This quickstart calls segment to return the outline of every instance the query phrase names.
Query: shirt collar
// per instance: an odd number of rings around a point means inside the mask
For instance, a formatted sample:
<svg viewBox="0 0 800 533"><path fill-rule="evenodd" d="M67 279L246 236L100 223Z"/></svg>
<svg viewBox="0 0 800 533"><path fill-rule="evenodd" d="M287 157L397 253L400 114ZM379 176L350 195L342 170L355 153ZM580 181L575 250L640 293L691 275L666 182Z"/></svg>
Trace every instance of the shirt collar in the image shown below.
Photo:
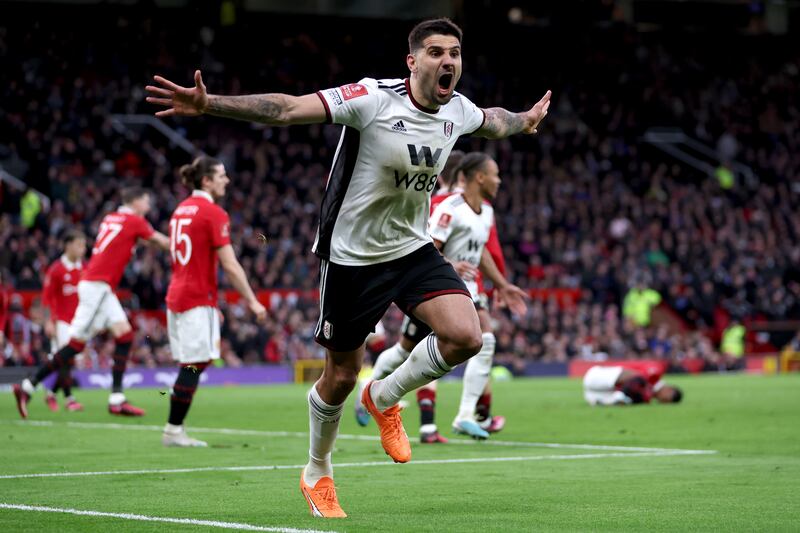
<svg viewBox="0 0 800 533"><path fill-rule="evenodd" d="M77 262L72 262L68 259L66 255L62 255L60 259L66 268L70 270L77 269L81 268L82 264L80 260L76 261Z"/></svg>
<svg viewBox="0 0 800 533"><path fill-rule="evenodd" d="M192 195L192 197L201 197L207 199L209 202L214 203L214 199L213 199L212 195L205 191L201 190L193 190Z"/></svg>
<svg viewBox="0 0 800 533"><path fill-rule="evenodd" d="M130 208L126 206L123 205L118 208L117 212L124 214L135 214L135 212Z"/></svg>

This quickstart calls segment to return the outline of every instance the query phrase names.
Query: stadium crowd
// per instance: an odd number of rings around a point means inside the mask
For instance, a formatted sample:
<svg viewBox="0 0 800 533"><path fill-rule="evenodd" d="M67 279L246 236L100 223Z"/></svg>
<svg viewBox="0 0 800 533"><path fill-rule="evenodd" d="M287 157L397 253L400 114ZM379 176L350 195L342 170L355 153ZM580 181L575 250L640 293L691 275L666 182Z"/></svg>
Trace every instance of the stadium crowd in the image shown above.
<svg viewBox="0 0 800 533"><path fill-rule="evenodd" d="M726 48L692 47L692 40L639 34L626 27L599 30L581 39L570 33L574 45L559 58L543 58L535 73L516 68L500 47L465 24L465 73L459 89L480 105L520 108L548 88L554 89L554 105L539 136L494 142L463 138L458 148L487 150L499 163L503 183L494 207L512 282L529 289L581 288L583 296L571 306L549 299L534 299L524 318L497 311L497 360L519 369L528 360L565 361L575 357L664 357L674 362L695 358L716 365L720 358L714 333L727 318L800 319L800 56L766 38L727 36ZM0 27L0 56L9 67L0 72L0 166L48 195L53 205L47 210L25 191L0 183L0 270L4 284L17 290L38 290L47 265L60 254L59 237L72 226L94 235L101 215L115 207L120 184L141 183L153 191L152 224L165 233L170 212L187 193L176 177L176 169L191 157L152 128L121 126L112 113L153 113L144 102L143 87L156 72L175 79L192 79L175 65L201 66L212 92L237 93L265 91L303 93L369 76L384 77L403 75L402 48L391 48L380 35L396 29L389 22L366 30L345 24L340 34L297 31L299 21L289 18L266 37L255 19L235 27L208 25L198 31L169 27L171 20L135 12L92 27L113 34L119 49L96 49L80 25L67 28L46 17L34 24ZM207 119L168 122L198 147L223 161L234 181L224 205L231 214L233 244L255 289L316 288L318 259L310 252L327 170L338 140L338 126L279 129ZM312 339L319 308L312 298L287 298L271 306L267 326L256 327L238 304L222 304L224 364L322 357L322 350ZM31 364L47 350L41 305L36 301L27 313L6 289L9 309L0 365ZM675 126L717 150L723 163L712 177L667 158L640 140L649 126ZM122 283L133 295L128 304L133 311L162 309L169 277L167 256L141 246ZM171 364L165 329L153 313L136 313L135 363L151 366ZM680 330L624 312L626 295L636 286L652 289L686 326ZM94 342L83 365L109 365L111 342ZM733 159L752 167L756 181L731 172ZM395 338L400 314L395 308L387 319L388 343ZM260 50L245 59L233 46ZM26 42L26 47L9 48L11 42Z"/></svg>

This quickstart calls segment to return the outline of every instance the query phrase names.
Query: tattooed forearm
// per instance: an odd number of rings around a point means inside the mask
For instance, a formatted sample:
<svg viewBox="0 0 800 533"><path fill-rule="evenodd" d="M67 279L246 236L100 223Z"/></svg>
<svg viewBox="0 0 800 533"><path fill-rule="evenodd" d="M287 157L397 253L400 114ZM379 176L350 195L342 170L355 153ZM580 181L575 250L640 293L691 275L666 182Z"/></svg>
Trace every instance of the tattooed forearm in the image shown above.
<svg viewBox="0 0 800 533"><path fill-rule="evenodd" d="M286 95L278 94L261 94L259 95L227 96L209 95L207 107L205 113L217 116L242 120L258 122L274 125L284 124L288 103Z"/></svg>
<svg viewBox="0 0 800 533"><path fill-rule="evenodd" d="M478 130L477 134L483 137L494 139L504 138L522 132L526 126L526 122L523 114L510 112L502 108L496 107L492 108L484 109L486 117L483 126Z"/></svg>

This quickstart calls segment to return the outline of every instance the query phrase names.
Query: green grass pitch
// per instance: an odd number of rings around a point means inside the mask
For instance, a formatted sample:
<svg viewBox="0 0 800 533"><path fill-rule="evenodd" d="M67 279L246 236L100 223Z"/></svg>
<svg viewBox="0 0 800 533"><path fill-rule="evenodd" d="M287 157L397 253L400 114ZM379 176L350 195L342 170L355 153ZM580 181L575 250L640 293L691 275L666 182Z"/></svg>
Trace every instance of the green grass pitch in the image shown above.
<svg viewBox="0 0 800 533"><path fill-rule="evenodd" d="M82 413L48 412L40 392L33 398L30 422L20 422L10 393L3 393L0 413L0 503L236 523L271 528L340 531L800 531L800 375L764 376L710 376L672 378L685 392L684 404L592 409L583 402L578 379L524 379L494 384L495 414L507 415L508 427L491 442L476 443L455 437L462 444L414 446L412 462L406 465L372 464L389 462L376 440L375 424L359 429L352 414L352 398L346 407L335 454L336 478L340 502L350 517L341 521L311 518L298 488L299 469L269 466L304 464L307 450L307 408L304 396L307 386L200 388L187 421L190 435L209 441L208 449L163 449L159 429L167 418L168 398L154 389L130 390L129 398L149 411L143 419L119 419L105 413L106 392L77 391L87 410ZM0 531L116 532L138 531L224 531L204 525L158 523L103 516L91 516L0 508ZM461 390L458 381L440 385L437 420L447 436ZM124 471L139 471L125 474L17 478L20 474ZM411 436L417 435L418 415L414 404L405 413L406 426ZM662 449L709 450L717 453L689 455ZM585 444L589 447L542 447L531 443ZM227 428L241 431L211 433L203 428ZM152 472L167 469L206 469L186 472ZM261 469L221 470L226 467L268 467ZM616 450L614 446L661 450Z"/></svg>

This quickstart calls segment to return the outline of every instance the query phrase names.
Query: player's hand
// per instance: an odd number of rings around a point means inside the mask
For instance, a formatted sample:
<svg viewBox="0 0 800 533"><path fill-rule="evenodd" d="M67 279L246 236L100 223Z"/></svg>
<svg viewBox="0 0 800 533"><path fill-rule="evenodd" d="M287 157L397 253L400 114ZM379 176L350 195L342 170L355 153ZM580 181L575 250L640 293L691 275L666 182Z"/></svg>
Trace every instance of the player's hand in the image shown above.
<svg viewBox="0 0 800 533"><path fill-rule="evenodd" d="M51 339L56 336L56 328L54 322L51 320L47 320L44 325L44 332L46 337Z"/></svg>
<svg viewBox="0 0 800 533"><path fill-rule="evenodd" d="M551 95L552 94L549 89L545 94L530 110L525 113L527 121L525 128L523 129L523 133L529 134L533 134L537 133L537 129L539 124L546 116L549 108Z"/></svg>
<svg viewBox="0 0 800 533"><path fill-rule="evenodd" d="M265 322L267 314L266 309L258 300L253 300L248 305L251 312L255 315L258 322Z"/></svg>
<svg viewBox="0 0 800 533"><path fill-rule="evenodd" d="M151 94L145 99L149 103L165 106L169 108L155 113L157 117L180 116L197 116L204 113L208 105L208 96L206 88L203 82L200 70L196 70L194 76L195 86L190 88L182 87L158 75L154 76L155 81L159 86L147 85L146 90Z"/></svg>
<svg viewBox="0 0 800 533"><path fill-rule="evenodd" d="M502 302L504 304L516 315L521 316L525 314L527 310L526 300L529 298L527 293L515 285L511 284L507 284L502 287L497 287L495 299L498 299L498 303Z"/></svg>
<svg viewBox="0 0 800 533"><path fill-rule="evenodd" d="M477 267L466 261L459 261L452 264L457 273L463 280L467 281L471 281L475 279L477 275L478 271Z"/></svg>

